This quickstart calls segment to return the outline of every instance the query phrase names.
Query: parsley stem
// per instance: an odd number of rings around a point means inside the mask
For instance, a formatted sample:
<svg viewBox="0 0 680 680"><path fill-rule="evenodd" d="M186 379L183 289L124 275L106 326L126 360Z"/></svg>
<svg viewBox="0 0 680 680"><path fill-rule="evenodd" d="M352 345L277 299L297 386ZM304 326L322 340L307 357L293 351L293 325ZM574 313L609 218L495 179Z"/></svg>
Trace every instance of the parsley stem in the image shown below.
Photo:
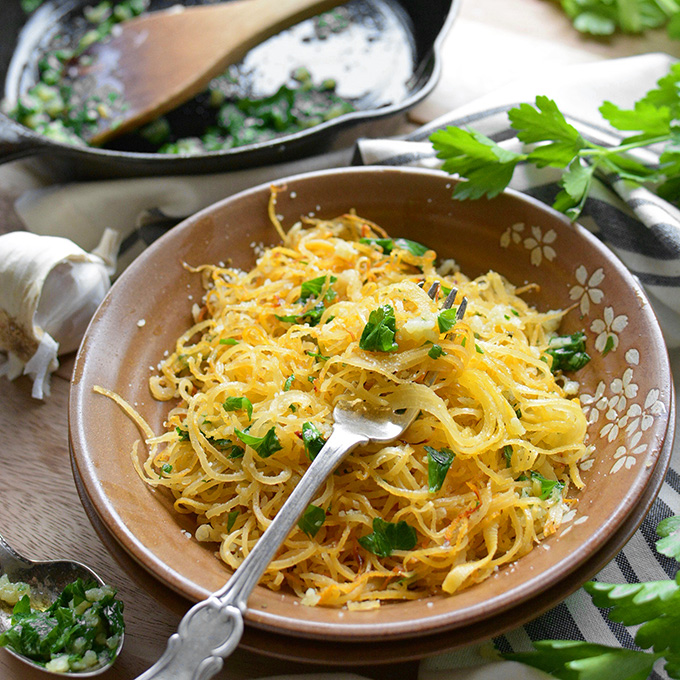
<svg viewBox="0 0 680 680"><path fill-rule="evenodd" d="M591 156L599 156L618 155L621 153L638 148L650 146L654 144L669 141L670 135L661 135L653 138L650 138L613 147L607 147L599 145L594 145L590 148L582 149L578 152L580 157Z"/></svg>

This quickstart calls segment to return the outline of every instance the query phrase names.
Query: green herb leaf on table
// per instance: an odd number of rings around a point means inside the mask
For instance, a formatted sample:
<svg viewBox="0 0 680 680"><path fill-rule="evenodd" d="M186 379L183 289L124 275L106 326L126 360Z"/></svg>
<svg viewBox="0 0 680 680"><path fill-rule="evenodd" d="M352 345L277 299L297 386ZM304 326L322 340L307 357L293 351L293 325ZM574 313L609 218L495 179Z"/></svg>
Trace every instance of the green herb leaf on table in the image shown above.
<svg viewBox="0 0 680 680"><path fill-rule="evenodd" d="M386 303L370 313L368 321L363 330L360 340L360 348L369 351L393 352L397 350L398 346L394 339L396 332L396 319L393 307Z"/></svg>
<svg viewBox="0 0 680 680"><path fill-rule="evenodd" d="M423 446L427 453L428 465L428 489L430 493L434 493L440 490L450 467L456 455L449 448L443 448L439 450L429 446Z"/></svg>
<svg viewBox="0 0 680 680"><path fill-rule="evenodd" d="M454 187L453 197L460 200L495 196L507 187L518 163L532 164L540 168L549 166L562 169L561 189L552 206L576 220L582 211L596 173L615 174L626 180L646 184L663 198L677 204L680 200L680 150L674 121L680 117L680 63L674 63L667 74L630 109L623 109L610 102L603 102L600 112L610 125L624 133L637 133L623 137L618 145L603 146L585 139L574 126L570 125L554 101L544 96L537 96L535 104L523 103L507 111L509 120L517 132L518 139L529 146L525 153L518 153L504 148L478 132L451 127L432 133L430 139L444 170L465 180ZM648 165L633 158L629 153L635 149L661 144L660 162ZM656 5L657 0L631 0L627 6L642 2ZM601 4L603 0L584 0L576 4L583 6L589 3ZM680 14L674 14L680 38ZM675 0L670 0L678 12L680 7Z"/></svg>
<svg viewBox="0 0 680 680"><path fill-rule="evenodd" d="M680 8L675 0L628 0L624 2L612 2L608 0L561 0L561 6L578 31L597 36L610 36L618 31L630 34L639 34L649 30L667 25L670 37L680 37L673 33Z"/></svg>
<svg viewBox="0 0 680 680"><path fill-rule="evenodd" d="M444 130L437 131L429 137L437 153L437 157L443 160L442 170L467 178L467 182L457 184L452 196L457 199L477 199L484 196L492 198L502 192L509 184L517 164L527 158L527 154L519 154L503 148L492 140L478 132L449 126Z"/></svg>
<svg viewBox="0 0 680 680"><path fill-rule="evenodd" d="M658 552L668 557L674 558L675 560L680 562L680 516L674 516L664 519L657 527L657 534L661 537L656 546Z"/></svg>
<svg viewBox="0 0 680 680"><path fill-rule="evenodd" d="M578 131L568 123L554 101L544 96L536 96L535 107L529 104L524 103L508 112L509 119L513 127L517 132L518 139L527 144L546 142L546 144L537 147L528 154L528 160L534 162L539 167L551 166L556 167L567 167L578 153L588 145Z"/></svg>
<svg viewBox="0 0 680 680"><path fill-rule="evenodd" d="M253 448L260 457L265 458L269 457L283 448L276 434L275 427L273 426L261 437L250 435L247 431L235 430L237 437L245 444Z"/></svg>
<svg viewBox="0 0 680 680"><path fill-rule="evenodd" d="M296 525L310 538L313 538L325 522L326 513L324 509L313 504L309 504L301 516Z"/></svg>
<svg viewBox="0 0 680 680"><path fill-rule="evenodd" d="M563 680L643 680L647 679L658 657L643 652L578 641L554 640L534 641L535 651L501 655L506 659L519 662L532 666Z"/></svg>
<svg viewBox="0 0 680 680"><path fill-rule="evenodd" d="M680 622L680 570L675 579L629 584L610 584L593 581L586 583L584 587L597 607L609 609L608 617L612 621L628 626L639 626L634 637L634 643L645 651L625 649L579 641L545 640L533 643L535 651L500 655L506 659L520 662L540 669L562 680L647 680L658 660L665 659L665 669L670 678L680 679L680 637L677 633ZM658 540L655 546L660 553L678 559L680 555L680 516L664 519L657 527Z"/></svg>
<svg viewBox="0 0 680 680"><path fill-rule="evenodd" d="M380 518L375 517L373 521L372 526L372 533L358 538L359 544L367 550L380 557L388 557L396 550L412 550L415 546L417 542L417 535L415 529L402 520L396 523L388 522Z"/></svg>

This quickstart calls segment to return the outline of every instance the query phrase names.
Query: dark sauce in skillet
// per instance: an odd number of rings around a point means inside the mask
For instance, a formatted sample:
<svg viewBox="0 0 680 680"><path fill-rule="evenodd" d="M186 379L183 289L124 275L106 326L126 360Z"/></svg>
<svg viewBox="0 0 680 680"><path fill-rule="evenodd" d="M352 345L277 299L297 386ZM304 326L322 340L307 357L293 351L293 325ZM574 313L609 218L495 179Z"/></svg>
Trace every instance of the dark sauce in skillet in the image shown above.
<svg viewBox="0 0 680 680"><path fill-rule="evenodd" d="M409 93L409 80L414 74L414 47L403 9L389 0L352 0L345 5L292 27L252 50L244 60L213 81L206 92L137 132L114 139L106 147L126 151L195 154L252 144L289 134L354 111L376 109L404 99ZM112 28L100 29L102 16L108 24L147 9L161 9L177 3L160 0L126 0L111 4L118 15L112 18L104 5L73 3L79 7L69 12L36 43L21 73L18 97L7 97L5 108L20 122L62 141L84 145L79 135L87 131L88 117L113 116L125 103L114 90L92 93L86 81L68 82L69 53ZM87 50L74 58L87 59ZM207 3L184 1L186 5Z"/></svg>

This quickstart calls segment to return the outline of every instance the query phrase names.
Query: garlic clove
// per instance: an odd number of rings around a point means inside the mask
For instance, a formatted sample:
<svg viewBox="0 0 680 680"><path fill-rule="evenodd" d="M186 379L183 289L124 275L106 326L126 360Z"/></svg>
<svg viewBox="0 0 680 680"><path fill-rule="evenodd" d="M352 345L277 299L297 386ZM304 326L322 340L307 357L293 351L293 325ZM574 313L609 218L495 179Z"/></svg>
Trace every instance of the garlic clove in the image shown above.
<svg viewBox="0 0 680 680"><path fill-rule="evenodd" d="M107 228L96 250L89 254L71 241L61 237L41 236L27 232L12 232L0 236L0 347L7 355L7 362L0 367L0 374L13 379L22 372L33 377L33 397L40 398L49 394L49 376L58 366L57 354L65 354L77 348L92 315L110 287L110 276L115 269L116 258L122 237L118 232Z"/></svg>
<svg viewBox="0 0 680 680"><path fill-rule="evenodd" d="M84 262L62 261L53 268L45 280L34 318L34 325L53 337L59 346L59 354L65 354L77 349L93 314L110 287L110 280L104 266L94 266L92 261Z"/></svg>

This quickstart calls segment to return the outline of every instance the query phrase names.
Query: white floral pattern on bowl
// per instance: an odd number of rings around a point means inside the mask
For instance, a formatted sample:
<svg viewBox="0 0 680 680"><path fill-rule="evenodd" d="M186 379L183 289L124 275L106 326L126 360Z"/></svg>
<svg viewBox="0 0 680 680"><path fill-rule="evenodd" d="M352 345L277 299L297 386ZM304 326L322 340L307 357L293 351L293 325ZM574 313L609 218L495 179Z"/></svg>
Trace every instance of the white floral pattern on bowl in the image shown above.
<svg viewBox="0 0 680 680"><path fill-rule="evenodd" d="M593 394L581 394L580 399L589 423L589 439L600 438L610 443L619 442L609 474L633 467L649 447L641 441L643 433L651 427L655 418L665 414L666 407L659 397L659 389L650 389L642 403L637 399L639 390L634 378L634 367L639 366L640 354L637 348L628 348L625 354L626 366L622 375L607 382L600 380ZM588 338L589 345L603 356L618 350L629 323L628 314L617 314L612 306L606 305L607 283L604 268L599 267L590 272L583 264L578 264L574 271L574 284L569 287L569 299L575 303L582 318L594 316L588 327L591 333ZM506 249L512 246L520 246L529 251L531 264L539 268L545 261L552 262L557 254L557 233L551 229L546 231L535 225L528 228L524 223L518 222L507 228L500 237L500 247ZM580 463L580 469L586 471L592 467L594 459L590 452ZM527 229L532 236L524 237Z"/></svg>

